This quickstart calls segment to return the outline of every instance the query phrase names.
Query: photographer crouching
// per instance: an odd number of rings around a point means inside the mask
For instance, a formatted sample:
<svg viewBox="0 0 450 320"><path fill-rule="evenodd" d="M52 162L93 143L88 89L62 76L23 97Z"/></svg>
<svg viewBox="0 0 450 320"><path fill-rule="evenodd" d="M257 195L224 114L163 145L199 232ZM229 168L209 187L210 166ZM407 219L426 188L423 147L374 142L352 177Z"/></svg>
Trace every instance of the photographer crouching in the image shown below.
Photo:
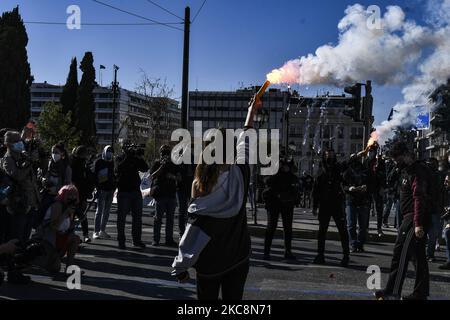
<svg viewBox="0 0 450 320"><path fill-rule="evenodd" d="M139 172L147 172L149 168L144 158L144 149L134 145L123 145L123 155L118 156L116 172L118 183L118 191L117 200L118 204L117 217L117 227L119 248L123 250L126 249L125 224L127 215L131 210L132 218L132 235L134 247L145 249L145 244L141 241L142 229L142 215L143 209L142 194L140 188L141 180Z"/></svg>

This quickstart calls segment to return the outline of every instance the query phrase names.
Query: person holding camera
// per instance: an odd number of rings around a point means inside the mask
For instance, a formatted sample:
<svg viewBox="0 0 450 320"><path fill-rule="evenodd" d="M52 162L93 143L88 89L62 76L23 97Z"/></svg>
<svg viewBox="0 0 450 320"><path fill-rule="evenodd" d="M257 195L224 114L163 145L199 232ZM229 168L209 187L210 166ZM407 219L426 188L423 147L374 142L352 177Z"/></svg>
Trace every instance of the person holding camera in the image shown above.
<svg viewBox="0 0 450 320"><path fill-rule="evenodd" d="M149 170L148 165L144 159L144 155L143 150L139 150L132 146L124 146L122 155L118 157L116 171L118 190L117 200L118 204L117 215L117 227L119 248L125 251L126 247L125 227L126 221L126 217L131 210L132 217L132 233L133 243L135 247L143 249L147 246L141 241L142 231L142 218L143 206L142 195L140 187L141 183L141 178L138 172L145 172Z"/></svg>
<svg viewBox="0 0 450 320"><path fill-rule="evenodd" d="M160 159L154 162L150 172L152 180L151 196L155 199L156 205L156 211L154 219L153 236L153 246L158 246L160 242L160 235L163 215L166 214L165 242L166 246L177 246L177 243L173 239L173 234L174 214L177 202L176 197L177 189L177 185L181 180L181 173L178 167L171 161L171 147L167 145L163 145L160 149Z"/></svg>
<svg viewBox="0 0 450 320"><path fill-rule="evenodd" d="M11 219L8 240L13 239L17 239L22 242L26 242L30 236L32 220L32 214L39 206L40 199L35 176L33 172L32 162L25 151L25 147L19 132L13 131L9 131L5 134L4 139L7 150L5 156L1 159L0 166L4 172L11 188L6 207Z"/></svg>
<svg viewBox="0 0 450 320"><path fill-rule="evenodd" d="M269 177L266 181L267 188L263 192L268 218L268 222L265 236L264 257L265 260L270 260L270 252L273 239L278 223L279 216L281 215L282 219L284 233L285 251L284 259L289 260L294 260L296 259L292 252L292 227L293 223L294 207L300 200L299 185L299 180L296 175L291 172L291 164L285 157L280 160L280 166L277 174Z"/></svg>

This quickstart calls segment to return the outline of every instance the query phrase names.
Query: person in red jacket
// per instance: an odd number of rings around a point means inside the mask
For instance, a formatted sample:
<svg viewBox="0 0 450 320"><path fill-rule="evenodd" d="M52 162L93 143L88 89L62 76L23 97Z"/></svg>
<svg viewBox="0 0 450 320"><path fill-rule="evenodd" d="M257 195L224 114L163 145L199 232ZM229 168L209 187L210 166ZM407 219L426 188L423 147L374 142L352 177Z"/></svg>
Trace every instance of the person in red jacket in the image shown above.
<svg viewBox="0 0 450 320"><path fill-rule="evenodd" d="M426 300L429 295L429 274L428 263L426 257L427 231L430 225L431 219L429 209L429 196L426 191L429 187L429 170L423 163L416 161L413 154L404 142L396 142L392 147L391 151L391 156L398 165L403 169L401 178L400 193L401 213L403 220L399 230L393 253L390 275L385 289L375 292L375 296L378 300L393 299L400 299L403 284L407 273L407 269L409 261L415 261L416 273L414 289L413 294L403 297L403 300Z"/></svg>

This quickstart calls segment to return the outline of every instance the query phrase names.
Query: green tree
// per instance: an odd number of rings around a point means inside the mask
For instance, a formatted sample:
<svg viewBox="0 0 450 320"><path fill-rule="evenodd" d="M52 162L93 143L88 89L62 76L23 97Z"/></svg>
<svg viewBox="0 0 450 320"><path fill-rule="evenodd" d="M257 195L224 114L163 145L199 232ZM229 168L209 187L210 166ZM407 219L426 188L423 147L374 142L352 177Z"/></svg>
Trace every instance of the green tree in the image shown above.
<svg viewBox="0 0 450 320"><path fill-rule="evenodd" d="M78 88L77 60L75 56L71 61L70 69L65 86L64 86L62 94L60 100L62 107L62 112L66 115L69 111L75 114L75 108L77 100Z"/></svg>
<svg viewBox="0 0 450 320"><path fill-rule="evenodd" d="M80 68L83 73L78 90L77 101L75 109L76 111L76 120L75 118L76 127L79 131L81 136L81 143L88 146L95 146L96 144L95 108L94 96L93 91L96 85L95 78L95 69L93 65L94 61L93 56L91 52L86 52L83 59L80 64Z"/></svg>
<svg viewBox="0 0 450 320"><path fill-rule="evenodd" d="M54 102L47 102L43 107L43 109L37 122L38 131L45 147L48 150L55 144L59 142L63 142L67 148L67 150L71 150L80 143L80 136L78 130L72 126L71 112L69 111L66 115L62 111L62 106Z"/></svg>
<svg viewBox="0 0 450 320"><path fill-rule="evenodd" d="M3 13L0 19L0 115L0 128L9 127L17 129L21 129L27 122L30 118L30 87L33 80L30 71L30 66L28 62L27 52L28 36L22 19L19 13L19 8L15 7L12 11Z"/></svg>

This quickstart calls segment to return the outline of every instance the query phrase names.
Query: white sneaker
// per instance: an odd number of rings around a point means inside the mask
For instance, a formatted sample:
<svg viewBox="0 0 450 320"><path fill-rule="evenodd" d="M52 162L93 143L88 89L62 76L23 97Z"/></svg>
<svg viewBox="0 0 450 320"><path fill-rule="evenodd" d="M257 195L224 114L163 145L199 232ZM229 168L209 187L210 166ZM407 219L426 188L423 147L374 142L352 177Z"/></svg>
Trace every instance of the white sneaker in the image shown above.
<svg viewBox="0 0 450 320"><path fill-rule="evenodd" d="M101 239L111 239L111 236L110 235L105 232L107 231L100 231L99 236Z"/></svg>
<svg viewBox="0 0 450 320"><path fill-rule="evenodd" d="M100 237L99 233L94 232L93 235L93 239L96 240L94 239L99 239Z"/></svg>

